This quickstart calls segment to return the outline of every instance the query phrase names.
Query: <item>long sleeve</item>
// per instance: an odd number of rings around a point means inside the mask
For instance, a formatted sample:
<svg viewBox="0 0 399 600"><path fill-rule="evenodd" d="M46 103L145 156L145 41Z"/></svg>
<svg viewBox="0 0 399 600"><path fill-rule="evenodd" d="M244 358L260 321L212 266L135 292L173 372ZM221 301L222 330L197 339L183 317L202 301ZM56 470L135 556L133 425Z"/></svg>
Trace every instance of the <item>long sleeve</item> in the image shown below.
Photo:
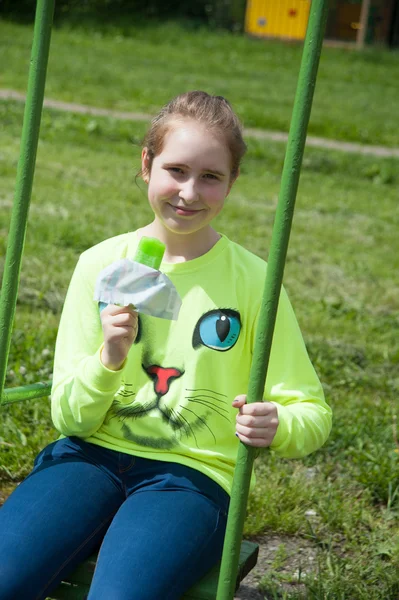
<svg viewBox="0 0 399 600"><path fill-rule="evenodd" d="M288 458L299 458L311 453L321 447L327 439L331 430L332 414L331 409L325 401L322 386L310 361L294 312L284 289L282 289L276 323L268 372L265 389L265 400L273 402L277 406L279 421L278 430L271 446L280 456Z"/></svg>
<svg viewBox="0 0 399 600"><path fill-rule="evenodd" d="M101 324L97 304L93 299L93 292L99 265L92 264L84 253L78 263L70 283L61 317L56 344L52 393L52 416L55 427L64 435L74 435L87 438L99 429L112 402L114 395L120 387L122 370L116 372L106 369L99 359L103 340Z"/></svg>

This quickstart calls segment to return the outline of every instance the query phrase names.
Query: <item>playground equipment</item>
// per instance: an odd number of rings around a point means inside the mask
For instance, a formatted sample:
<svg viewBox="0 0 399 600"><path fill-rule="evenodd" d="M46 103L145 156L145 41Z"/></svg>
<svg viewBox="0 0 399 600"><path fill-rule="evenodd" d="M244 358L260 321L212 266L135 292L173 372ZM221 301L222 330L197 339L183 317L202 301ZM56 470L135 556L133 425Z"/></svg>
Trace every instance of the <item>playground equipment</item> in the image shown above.
<svg viewBox="0 0 399 600"><path fill-rule="evenodd" d="M248 0L246 10L246 31L251 34L264 37L276 37L291 40L300 40L304 39L306 32L311 2L310 0Z"/></svg>
<svg viewBox="0 0 399 600"><path fill-rule="evenodd" d="M327 0L313 0L310 12L282 177L281 187L272 235L267 272L247 398L248 403L262 398L270 354L274 328L300 173L327 13ZM4 384L18 289L19 279L36 158L55 0L38 0L37 5L29 78L13 211L11 219L0 303L0 405L29 400L48 397L51 390L51 383L37 383L17 388L4 390ZM222 561L183 596L187 600L231 600L239 583L256 563L258 547L250 542L241 542L253 462L256 455L256 449L240 443L234 479ZM52 595L54 599L83 600L88 591L95 564L95 557L91 557L64 581Z"/></svg>
<svg viewBox="0 0 399 600"><path fill-rule="evenodd" d="M326 34L327 38L336 42L352 45L359 49L373 43L386 44L392 47L398 46L399 34L399 6L396 0L330 0ZM260 37L275 38L291 41L303 40L305 36L311 3L311 0L247 0L245 14L245 30L248 34Z"/></svg>

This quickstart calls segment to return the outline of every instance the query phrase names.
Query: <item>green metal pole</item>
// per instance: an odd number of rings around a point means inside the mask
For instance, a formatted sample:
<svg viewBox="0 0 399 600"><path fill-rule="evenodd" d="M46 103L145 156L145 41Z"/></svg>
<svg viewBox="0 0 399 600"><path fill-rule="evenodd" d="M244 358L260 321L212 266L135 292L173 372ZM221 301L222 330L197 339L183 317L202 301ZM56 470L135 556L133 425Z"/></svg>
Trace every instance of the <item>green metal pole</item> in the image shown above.
<svg viewBox="0 0 399 600"><path fill-rule="evenodd" d="M38 382L24 386L11 388L3 390L2 400L2 404L8 404L30 400L44 398L49 396L51 392L51 382Z"/></svg>
<svg viewBox="0 0 399 600"><path fill-rule="evenodd" d="M276 317L298 185L318 67L328 10L328 0L313 0L311 7L294 105L290 130L282 176L279 198L272 235L267 273L255 345L247 398L248 403L262 400L269 360ZM258 450L240 443L232 489L232 493L217 593L217 600L232 600L234 595L241 542L253 463Z"/></svg>
<svg viewBox="0 0 399 600"><path fill-rule="evenodd" d="M26 101L19 159L13 209L11 219L0 301L0 404L2 400L2 393L4 385L18 290L20 272L26 232L28 215L35 167L48 59L55 0L38 0L37 4Z"/></svg>

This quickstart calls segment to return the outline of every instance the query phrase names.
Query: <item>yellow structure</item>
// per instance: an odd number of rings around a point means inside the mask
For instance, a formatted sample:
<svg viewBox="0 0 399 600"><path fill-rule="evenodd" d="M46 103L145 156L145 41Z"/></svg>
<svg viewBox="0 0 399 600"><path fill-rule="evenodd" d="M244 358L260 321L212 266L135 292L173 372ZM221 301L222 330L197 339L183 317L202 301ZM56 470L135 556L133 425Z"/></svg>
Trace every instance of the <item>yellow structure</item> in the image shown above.
<svg viewBox="0 0 399 600"><path fill-rule="evenodd" d="M286 39L304 39L306 32L311 0L248 0L246 11L246 32L254 35L268 37L278 37Z"/></svg>

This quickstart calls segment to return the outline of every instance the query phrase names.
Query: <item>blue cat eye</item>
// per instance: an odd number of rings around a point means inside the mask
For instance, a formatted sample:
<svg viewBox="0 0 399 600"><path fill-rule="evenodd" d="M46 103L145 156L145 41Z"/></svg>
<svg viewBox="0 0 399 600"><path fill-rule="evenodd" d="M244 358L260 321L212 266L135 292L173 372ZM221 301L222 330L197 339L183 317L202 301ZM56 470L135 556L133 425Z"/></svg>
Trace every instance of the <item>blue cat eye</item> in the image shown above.
<svg viewBox="0 0 399 600"><path fill-rule="evenodd" d="M201 344L216 351L228 351L234 346L238 339L241 328L240 316L238 312L230 309L219 309L210 311L201 317L195 328L193 336L193 347L198 348Z"/></svg>

